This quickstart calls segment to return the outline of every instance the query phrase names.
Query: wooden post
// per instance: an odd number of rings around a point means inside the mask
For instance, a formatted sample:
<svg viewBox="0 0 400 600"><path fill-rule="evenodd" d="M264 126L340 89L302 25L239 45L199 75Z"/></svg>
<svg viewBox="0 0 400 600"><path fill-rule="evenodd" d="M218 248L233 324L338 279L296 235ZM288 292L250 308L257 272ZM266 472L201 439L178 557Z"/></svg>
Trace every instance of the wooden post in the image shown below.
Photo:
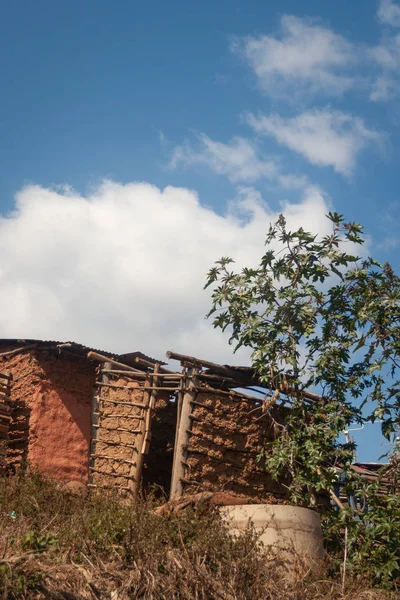
<svg viewBox="0 0 400 600"><path fill-rule="evenodd" d="M93 486L93 474L95 466L95 460L94 456L97 452L96 443L98 441L99 433L99 395L104 394L101 387L99 391L94 386L92 394L92 408L91 421L92 425L91 432L91 443L89 461L89 484ZM104 373L103 368L101 371L101 377L102 383L109 383L110 378L108 374ZM112 368L110 363L104 363L104 369Z"/></svg>
<svg viewBox="0 0 400 600"><path fill-rule="evenodd" d="M181 379L177 395L176 402L177 406L176 407L176 420L175 433L174 446L173 461L171 477L171 490L172 488L172 480L175 469L176 460L177 456L177 447L179 430L181 414L183 401L184 390L186 383L186 369L185 372L184 377Z"/></svg>
<svg viewBox="0 0 400 600"><path fill-rule="evenodd" d="M184 479L185 469L184 463L186 463L188 453L187 448L192 423L190 418L193 408L192 402L196 395L196 381L195 376L198 370L192 369L188 369L184 387L185 389L183 396L178 429L175 443L175 447L171 485L170 499L173 500L183 495L183 486L182 479Z"/></svg>
<svg viewBox="0 0 400 600"><path fill-rule="evenodd" d="M140 488L141 483L144 460L147 453L151 434L151 424L157 396L157 391L153 388L149 394L149 390L145 388L143 402L146 407L142 429L142 435L139 441L137 450L136 465L131 467L131 475L135 476L130 483L133 499L137 498ZM145 381L146 387L151 388L158 382L157 374L160 366L157 362L154 366L153 374L149 374L148 380Z"/></svg>

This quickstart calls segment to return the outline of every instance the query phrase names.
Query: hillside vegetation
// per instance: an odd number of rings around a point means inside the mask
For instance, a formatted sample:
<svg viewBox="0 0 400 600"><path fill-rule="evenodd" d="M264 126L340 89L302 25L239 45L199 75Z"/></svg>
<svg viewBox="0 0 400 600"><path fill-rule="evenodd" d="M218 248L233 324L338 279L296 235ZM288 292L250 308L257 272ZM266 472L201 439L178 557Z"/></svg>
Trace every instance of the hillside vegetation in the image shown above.
<svg viewBox="0 0 400 600"><path fill-rule="evenodd" d="M352 580L348 575L344 591L334 559L329 560L323 573L318 576L299 571L292 583L283 580L267 551L259 548L251 531L238 538L232 538L215 510L203 504L180 515L155 514L155 501L151 498L139 501L135 506L123 506L116 497L94 496L83 498L62 490L55 484L44 481L38 474L33 474L0 480L0 599L81 599L108 598L115 600L134 598L152 599L285 600L345 599L350 600L395 600L397 592L372 589L368 581Z"/></svg>

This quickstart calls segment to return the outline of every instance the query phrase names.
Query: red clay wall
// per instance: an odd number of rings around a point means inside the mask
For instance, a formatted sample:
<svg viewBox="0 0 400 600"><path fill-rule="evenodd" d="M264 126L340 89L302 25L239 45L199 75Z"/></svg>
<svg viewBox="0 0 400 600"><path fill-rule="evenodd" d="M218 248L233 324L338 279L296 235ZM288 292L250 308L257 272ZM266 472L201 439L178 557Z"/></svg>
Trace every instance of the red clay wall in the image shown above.
<svg viewBox="0 0 400 600"><path fill-rule="evenodd" d="M12 468L26 460L32 465L37 467L43 475L62 481L78 481L86 484L88 477L88 457L91 427L91 409L92 389L95 379L95 367L85 359L63 353L41 351L27 351L9 358L0 358L0 369L10 369L13 375L11 390L11 400L14 406L9 446L8 465Z"/></svg>

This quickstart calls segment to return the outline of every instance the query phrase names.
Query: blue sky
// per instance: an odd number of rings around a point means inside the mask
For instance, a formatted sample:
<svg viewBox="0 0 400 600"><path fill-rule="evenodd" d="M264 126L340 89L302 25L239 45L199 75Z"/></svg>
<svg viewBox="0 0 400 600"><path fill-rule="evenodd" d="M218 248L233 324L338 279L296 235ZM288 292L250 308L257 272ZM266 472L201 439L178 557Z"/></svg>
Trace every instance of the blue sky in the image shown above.
<svg viewBox="0 0 400 600"><path fill-rule="evenodd" d="M2 92L0 96L0 237L1 265L0 336L70 339L119 351L138 349L160 356L169 348L220 360L231 360L225 342L203 318L210 300L201 289L207 269L221 254L233 254L241 265L258 259L267 225L283 210L292 224L326 232L325 213L332 208L365 225L370 253L400 270L400 202L398 198L400 130L400 3L389 0L338 0L334 3L312 0L187 2L75 0L63 1L1 2L0 21ZM362 459L375 459L382 453L375 425L357 435Z"/></svg>

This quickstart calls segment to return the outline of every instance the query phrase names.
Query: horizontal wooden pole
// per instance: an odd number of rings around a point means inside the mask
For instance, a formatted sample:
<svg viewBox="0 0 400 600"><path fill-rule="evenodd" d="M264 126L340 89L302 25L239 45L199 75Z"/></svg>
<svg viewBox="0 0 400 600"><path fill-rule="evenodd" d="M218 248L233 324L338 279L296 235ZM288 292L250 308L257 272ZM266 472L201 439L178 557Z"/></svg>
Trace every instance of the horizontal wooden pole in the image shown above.
<svg viewBox="0 0 400 600"><path fill-rule="evenodd" d="M141 430L132 430L124 428L108 428L100 425L94 424L91 426L96 429L100 429L104 431L121 432L125 432L129 433L133 435L141 434Z"/></svg>
<svg viewBox="0 0 400 600"><path fill-rule="evenodd" d="M89 359L94 360L103 364L105 363L109 363L113 365L117 368L129 372L143 372L128 365L124 364L105 356L95 352L91 351L87 355Z"/></svg>
<svg viewBox="0 0 400 600"><path fill-rule="evenodd" d="M5 357L12 356L19 353L30 350L36 348L37 348L38 344L34 344L28 345L17 348L10 351L5 351L7 352L0 353L0 357Z"/></svg>
<svg viewBox="0 0 400 600"><path fill-rule="evenodd" d="M239 382L229 375L207 374L209 373L200 373L196 376L200 379L204 379L213 380L219 382L228 382L236 384Z"/></svg>
<svg viewBox="0 0 400 600"><path fill-rule="evenodd" d="M17 438L12 438L10 437L8 441L8 446L15 445L22 443L28 443L28 439L27 437Z"/></svg>
<svg viewBox="0 0 400 600"><path fill-rule="evenodd" d="M161 373L156 376L161 379L168 379L177 380L182 379L183 375L176 373ZM117 374L126 375L129 373L123 370L109 369L103 369L101 373ZM147 378L152 376L152 374L148 372L136 371L133 377L142 378Z"/></svg>
<svg viewBox="0 0 400 600"><path fill-rule="evenodd" d="M116 491L117 492L131 492L130 488L128 487L121 488L114 485L96 484L91 483L87 484L88 489L89 488L98 489L111 489Z"/></svg>
<svg viewBox="0 0 400 600"><path fill-rule="evenodd" d="M105 444L109 446L113 446L124 447L132 449L136 451L138 451L137 447L135 444L131 444L119 442L110 441L102 439L93 438L91 443L100 443Z"/></svg>
<svg viewBox="0 0 400 600"><path fill-rule="evenodd" d="M201 387L199 386L195 388L196 392L201 393L208 393L233 397L244 400L249 401L262 403L264 401L260 398L254 397L255 396L250 396L234 390L228 390L230 391L222 390L218 389L207 386Z"/></svg>
<svg viewBox="0 0 400 600"><path fill-rule="evenodd" d="M115 400L111 400L99 397L96 398L99 398L99 403L109 403L117 405L134 407L138 407L143 409L146 410L148 409L148 406L143 404L144 403L132 402L127 402Z"/></svg>
<svg viewBox="0 0 400 600"><path fill-rule="evenodd" d="M141 357L135 357L135 361L136 363L146 367L154 370L155 365L158 364L159 366L157 371L157 375L161 373L162 374L175 374L174 371L169 370L163 367L162 367L160 363L154 363L145 359Z"/></svg>
<svg viewBox="0 0 400 600"><path fill-rule="evenodd" d="M97 469L93 467L89 467L89 470L92 472L97 473L105 477L109 476L112 477L128 479L134 481L134 478L129 475L113 473L106 473Z"/></svg>
<svg viewBox="0 0 400 600"><path fill-rule="evenodd" d="M99 454L93 454L92 453L91 458L96 459L110 460L125 464L132 465L136 466L136 462L124 459L122 459L118 457L113 457L105 455Z"/></svg>
<svg viewBox="0 0 400 600"><path fill-rule="evenodd" d="M190 402L192 405L197 407L206 409L210 411L212 411L215 409L211 406L209 406L207 405L194 400L191 400Z"/></svg>
<svg viewBox="0 0 400 600"><path fill-rule="evenodd" d="M186 478L180 478L180 480L183 484L188 485L196 485L204 489L207 489L207 486L206 486L202 483L198 481L185 479Z"/></svg>
<svg viewBox="0 0 400 600"><path fill-rule="evenodd" d="M192 356L180 354L173 351L169 351L165 354L169 360L177 360L182 363L186 363L190 364L194 366L199 366L218 370L232 377L236 380L234 371L227 366L215 363L205 360L196 358Z"/></svg>
<svg viewBox="0 0 400 600"><path fill-rule="evenodd" d="M104 419L111 418L127 418L139 420L141 421L144 420L144 417L130 414L107 414L102 411L100 412L93 412L94 417L95 416L100 416Z"/></svg>
<svg viewBox="0 0 400 600"><path fill-rule="evenodd" d="M140 385L136 387L105 383L99 382L95 382L95 386L99 387L103 387L115 389L120 389L127 390L135 392L136 391L145 391L149 390L168 391L178 391L178 387L154 386Z"/></svg>

